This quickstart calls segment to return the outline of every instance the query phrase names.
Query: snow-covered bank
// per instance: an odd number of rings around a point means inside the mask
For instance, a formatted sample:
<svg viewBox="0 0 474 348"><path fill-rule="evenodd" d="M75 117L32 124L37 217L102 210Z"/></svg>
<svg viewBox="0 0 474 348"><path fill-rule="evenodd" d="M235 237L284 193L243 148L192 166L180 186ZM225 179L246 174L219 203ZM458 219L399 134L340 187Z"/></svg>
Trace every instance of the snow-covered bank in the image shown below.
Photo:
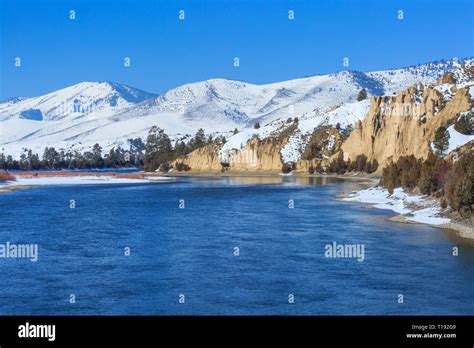
<svg viewBox="0 0 474 348"><path fill-rule="evenodd" d="M440 216L442 211L437 202L421 195L411 195L404 192L402 188L396 188L391 196L386 189L379 187L374 187L353 192L341 200L370 204L374 207L380 209L387 209L403 215L406 220L409 221L434 225L448 224L451 220Z"/></svg>
<svg viewBox="0 0 474 348"><path fill-rule="evenodd" d="M59 185L75 185L108 184L135 184L144 183L163 182L172 181L175 179L171 177L149 176L151 177L146 176L142 179L130 178L119 178L112 176L100 175L81 175L79 176L17 176L15 181L10 181L0 184L0 188L4 187L21 186Z"/></svg>

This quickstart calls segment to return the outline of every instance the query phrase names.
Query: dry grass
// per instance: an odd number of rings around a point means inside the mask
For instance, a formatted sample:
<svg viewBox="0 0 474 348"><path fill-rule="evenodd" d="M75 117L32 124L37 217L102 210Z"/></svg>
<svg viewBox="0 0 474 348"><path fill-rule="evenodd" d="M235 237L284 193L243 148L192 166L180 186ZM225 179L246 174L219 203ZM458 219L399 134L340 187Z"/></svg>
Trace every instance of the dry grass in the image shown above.
<svg viewBox="0 0 474 348"><path fill-rule="evenodd" d="M13 181L15 181L16 180L14 176L5 171L1 170L0 171L0 182Z"/></svg>
<svg viewBox="0 0 474 348"><path fill-rule="evenodd" d="M144 173L123 173L121 174L116 174L115 177L118 178L136 179L144 179Z"/></svg>

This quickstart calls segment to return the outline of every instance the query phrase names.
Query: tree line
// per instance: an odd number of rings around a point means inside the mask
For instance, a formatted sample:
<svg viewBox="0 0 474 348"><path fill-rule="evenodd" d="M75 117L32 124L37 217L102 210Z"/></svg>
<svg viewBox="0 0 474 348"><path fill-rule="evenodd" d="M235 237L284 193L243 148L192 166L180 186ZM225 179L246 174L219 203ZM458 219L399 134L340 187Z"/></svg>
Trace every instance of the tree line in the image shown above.
<svg viewBox="0 0 474 348"><path fill-rule="evenodd" d="M14 159L11 155L6 155L0 152L0 169L11 170L50 170L73 169L95 169L125 167L135 167L143 165L143 153L144 145L140 138L130 139L130 149L126 150L119 146L111 149L107 153L103 154L103 148L97 143L92 147L91 151L79 152L81 151L71 151L57 150L53 147L46 147L41 157L30 149L24 149L18 159Z"/></svg>
<svg viewBox="0 0 474 348"><path fill-rule="evenodd" d="M104 152L102 147L98 143L94 144L90 151L57 150L53 147L45 147L41 156L30 149L25 148L18 159L0 152L0 169L7 170L21 170L25 171L40 170L85 169L120 168L128 167L141 168L147 171L154 171L160 168L164 171L169 171L169 162L198 148L213 143L226 143L224 135L214 138L210 135L206 135L204 129L199 129L194 136L187 141L183 139L177 140L173 147L168 135L160 128L153 126L149 131L145 144L141 138L128 139L129 148L125 149L120 146L111 148L108 152Z"/></svg>

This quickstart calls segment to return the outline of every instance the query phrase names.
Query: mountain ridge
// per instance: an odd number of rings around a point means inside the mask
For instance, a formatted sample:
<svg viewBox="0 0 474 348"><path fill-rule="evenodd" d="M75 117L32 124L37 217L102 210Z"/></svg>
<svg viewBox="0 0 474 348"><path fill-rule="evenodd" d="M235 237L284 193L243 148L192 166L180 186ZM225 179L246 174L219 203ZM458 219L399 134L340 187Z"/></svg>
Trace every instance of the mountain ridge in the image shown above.
<svg viewBox="0 0 474 348"><path fill-rule="evenodd" d="M350 123L362 117L367 110L366 106L356 102L358 92L364 87L368 92L369 96L394 93L418 82L433 83L447 72L455 70L468 59L451 59L417 65L398 69L369 72L347 71L301 78L261 85L219 78L206 80L178 86L158 95L112 82L84 82L35 98L17 98L0 104L0 147L18 155L23 147L40 151L45 144L65 149L90 147L95 143L102 143L105 148L126 144L128 138L145 137L148 129L153 125L161 127L174 138L194 133L198 128L205 128L207 132L229 135L234 128L252 131L254 123L269 124L295 117L305 120L320 119L337 113L338 120ZM76 100L81 103L76 109ZM315 122L308 122L309 128Z"/></svg>

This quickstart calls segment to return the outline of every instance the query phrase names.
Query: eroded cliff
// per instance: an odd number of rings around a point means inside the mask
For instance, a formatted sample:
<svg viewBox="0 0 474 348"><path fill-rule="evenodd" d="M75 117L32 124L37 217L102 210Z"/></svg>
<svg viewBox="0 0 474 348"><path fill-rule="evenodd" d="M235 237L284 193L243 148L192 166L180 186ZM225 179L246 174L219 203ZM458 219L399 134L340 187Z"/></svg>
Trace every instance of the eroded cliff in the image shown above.
<svg viewBox="0 0 474 348"><path fill-rule="evenodd" d="M273 137L261 140L257 138L252 139L241 149L233 149L224 161L220 156L219 151L221 146L212 144L197 149L188 155L177 159L172 164L174 168L178 168L180 163L188 166L191 171L199 172L231 170L232 171L257 171L280 172L283 164L280 153L282 147L285 142Z"/></svg>
<svg viewBox="0 0 474 348"><path fill-rule="evenodd" d="M417 158L426 158L431 150L431 143L434 139L436 130L441 126L445 126L453 121L459 114L470 110L473 105L471 99L468 88L462 88L458 90L454 84L448 85L452 82L452 76L445 76L436 84L427 88L420 84L399 92L396 96L386 96L372 97L370 101L370 110L364 120L356 123L354 130L346 141L341 145L345 160L354 160L360 154L366 155L369 161L376 159L380 165L379 170L392 161L396 161L399 157L413 155ZM440 93L443 89L446 93Z"/></svg>

